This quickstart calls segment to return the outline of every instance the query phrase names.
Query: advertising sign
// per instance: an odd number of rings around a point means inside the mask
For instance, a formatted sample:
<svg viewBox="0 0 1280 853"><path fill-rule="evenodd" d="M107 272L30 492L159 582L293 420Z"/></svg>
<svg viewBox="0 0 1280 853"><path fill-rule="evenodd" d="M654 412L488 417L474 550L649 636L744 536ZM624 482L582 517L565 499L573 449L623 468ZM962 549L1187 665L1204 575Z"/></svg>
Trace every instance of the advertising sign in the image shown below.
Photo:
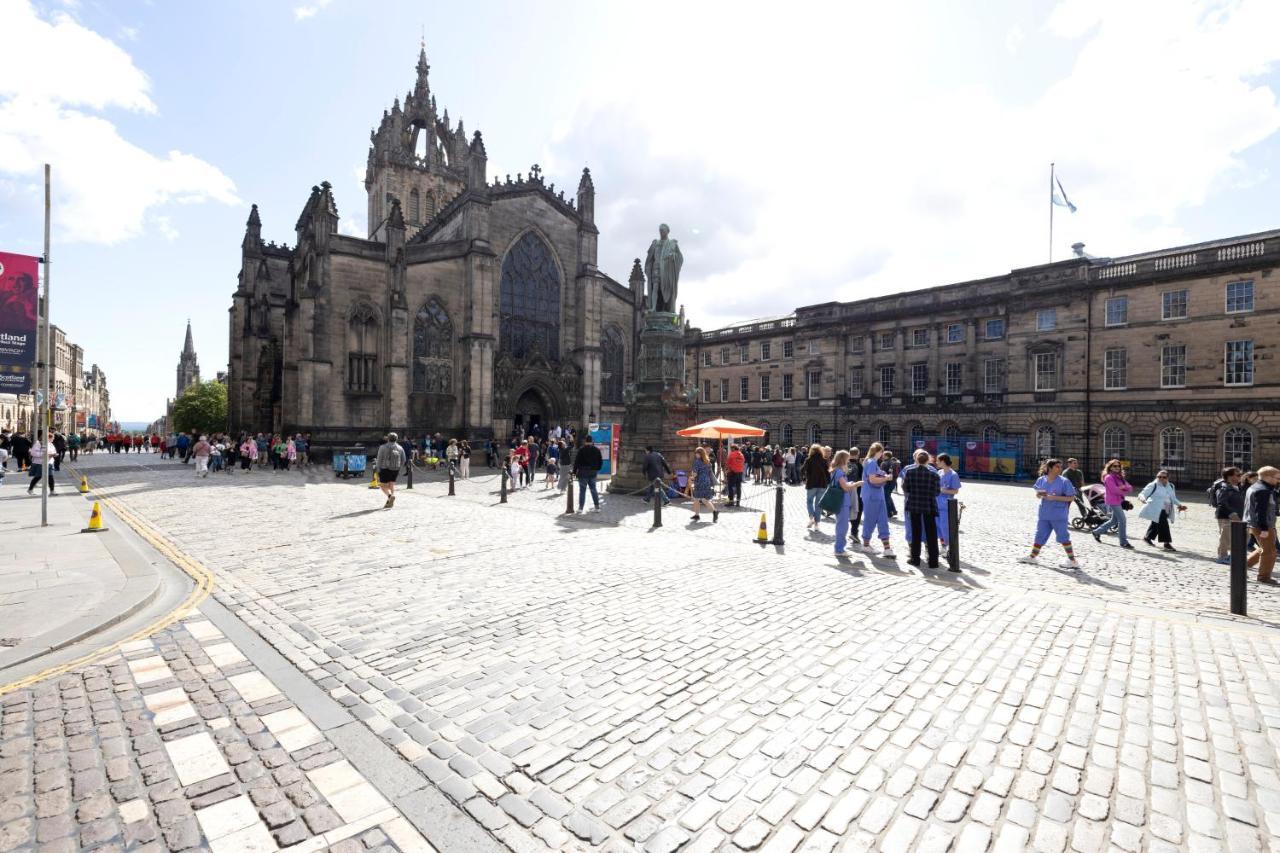
<svg viewBox="0 0 1280 853"><path fill-rule="evenodd" d="M614 460L619 459L621 424L589 424L589 431L593 441L600 451L603 461L600 476L611 476L613 472Z"/></svg>
<svg viewBox="0 0 1280 853"><path fill-rule="evenodd" d="M36 355L38 258L0 252L0 393L27 394L31 392L32 376Z"/></svg>

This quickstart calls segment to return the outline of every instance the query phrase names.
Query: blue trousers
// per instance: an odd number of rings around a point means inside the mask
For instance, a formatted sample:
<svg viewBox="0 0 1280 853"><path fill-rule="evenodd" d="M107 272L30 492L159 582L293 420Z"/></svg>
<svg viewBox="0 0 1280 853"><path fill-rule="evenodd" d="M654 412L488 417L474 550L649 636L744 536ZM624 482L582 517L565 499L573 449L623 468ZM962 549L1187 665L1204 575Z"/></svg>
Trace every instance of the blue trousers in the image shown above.
<svg viewBox="0 0 1280 853"><path fill-rule="evenodd" d="M834 552L838 555L846 553L845 547L848 536L852 504L847 494L840 510L836 516Z"/></svg>
<svg viewBox="0 0 1280 853"><path fill-rule="evenodd" d="M806 505L808 514L814 522L820 521L821 513L819 502L825 490L824 488L808 488L806 491Z"/></svg>
<svg viewBox="0 0 1280 853"><path fill-rule="evenodd" d="M596 483L596 475L588 475L590 476L578 475L579 490L578 501L580 511L584 508L587 490L589 489L591 494L594 507L599 508L599 500Z"/></svg>
<svg viewBox="0 0 1280 853"><path fill-rule="evenodd" d="M1047 543L1051 532L1055 533L1057 542L1061 544L1069 544L1071 540L1067 520L1052 521L1043 519L1038 521L1034 543L1041 546Z"/></svg>
<svg viewBox="0 0 1280 853"><path fill-rule="evenodd" d="M1121 544L1128 544L1127 535L1127 520L1125 511L1121 505L1107 506L1111 517L1105 522L1094 529L1094 534L1100 535L1114 529L1117 533Z"/></svg>
<svg viewBox="0 0 1280 853"><path fill-rule="evenodd" d="M949 522L948 499L951 497L947 495L941 495L937 497L936 502L938 508L937 519L937 530L939 539L946 543L949 532Z"/></svg>
<svg viewBox="0 0 1280 853"><path fill-rule="evenodd" d="M870 541L872 529L878 530L879 538L883 540L889 540L889 529L887 509L883 489L874 489L866 492L863 501L862 536L863 541Z"/></svg>

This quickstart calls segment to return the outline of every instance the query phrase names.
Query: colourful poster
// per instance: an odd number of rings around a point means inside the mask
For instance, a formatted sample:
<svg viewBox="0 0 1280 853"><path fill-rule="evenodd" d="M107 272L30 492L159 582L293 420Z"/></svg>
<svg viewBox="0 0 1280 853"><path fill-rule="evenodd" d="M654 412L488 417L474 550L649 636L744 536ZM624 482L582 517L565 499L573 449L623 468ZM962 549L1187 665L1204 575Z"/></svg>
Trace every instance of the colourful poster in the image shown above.
<svg viewBox="0 0 1280 853"><path fill-rule="evenodd" d="M27 394L31 392L32 375L36 358L37 304L38 296L38 258L0 252L0 393Z"/></svg>

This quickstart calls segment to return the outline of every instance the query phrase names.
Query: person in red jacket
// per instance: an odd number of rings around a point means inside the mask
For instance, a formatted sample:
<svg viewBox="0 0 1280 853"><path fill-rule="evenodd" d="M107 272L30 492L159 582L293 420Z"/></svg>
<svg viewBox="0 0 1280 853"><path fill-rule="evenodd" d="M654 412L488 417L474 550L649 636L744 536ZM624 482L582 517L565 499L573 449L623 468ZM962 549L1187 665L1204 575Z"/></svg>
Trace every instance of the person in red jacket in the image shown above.
<svg viewBox="0 0 1280 853"><path fill-rule="evenodd" d="M745 469L746 461L744 456L737 446L731 444L725 465L727 474L726 506L740 506L743 476Z"/></svg>

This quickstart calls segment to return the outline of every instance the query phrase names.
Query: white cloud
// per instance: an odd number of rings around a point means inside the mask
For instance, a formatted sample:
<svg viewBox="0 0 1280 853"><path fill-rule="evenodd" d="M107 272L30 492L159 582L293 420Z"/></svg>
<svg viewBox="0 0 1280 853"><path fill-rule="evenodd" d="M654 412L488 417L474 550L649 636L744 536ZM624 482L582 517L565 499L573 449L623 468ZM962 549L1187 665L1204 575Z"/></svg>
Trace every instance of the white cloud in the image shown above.
<svg viewBox="0 0 1280 853"><path fill-rule="evenodd" d="M997 274L1046 261L1048 163L1056 159L1079 214L1058 216L1054 256L1061 259L1079 239L1095 254L1116 255L1217 235L1187 235L1179 217L1225 187L1257 182L1245 154L1280 128L1272 71L1280 57L1280 4L1269 0L1169 4L1156 0L1119 4L1098 0L1064 0L1040 23L987 27L971 39L959 38L965 13L944 3L926 10L892 4L824 6L823 27L813 28L811 19L770 16L767 7L743 4L732 17L713 4L683 6L678 29L638 10L621 9L608 29L635 43L609 42L610 53L645 55L647 62L593 64L592 87L543 157L549 172L566 179L589 157L596 185L602 268L624 278L657 220L666 219L687 251L681 297L694 321L705 327L788 311L795 306L914 289Z"/></svg>
<svg viewBox="0 0 1280 853"><path fill-rule="evenodd" d="M293 10L296 21L302 21L313 17L325 8L330 5L331 0L314 0L313 3L296 6Z"/></svg>
<svg viewBox="0 0 1280 853"><path fill-rule="evenodd" d="M151 210L168 202L190 203L210 200L239 205L232 180L216 167L195 156L175 150L159 157L124 139L109 120L93 113L116 107L145 115L156 113L148 79L121 48L62 13L43 20L26 0L0 0L0 31L5 32L7 49L0 53L0 172L30 186L42 181L42 163L52 163L55 198L55 221L61 234L71 239L110 244L144 234L148 220L163 232L168 218L147 216Z"/></svg>

